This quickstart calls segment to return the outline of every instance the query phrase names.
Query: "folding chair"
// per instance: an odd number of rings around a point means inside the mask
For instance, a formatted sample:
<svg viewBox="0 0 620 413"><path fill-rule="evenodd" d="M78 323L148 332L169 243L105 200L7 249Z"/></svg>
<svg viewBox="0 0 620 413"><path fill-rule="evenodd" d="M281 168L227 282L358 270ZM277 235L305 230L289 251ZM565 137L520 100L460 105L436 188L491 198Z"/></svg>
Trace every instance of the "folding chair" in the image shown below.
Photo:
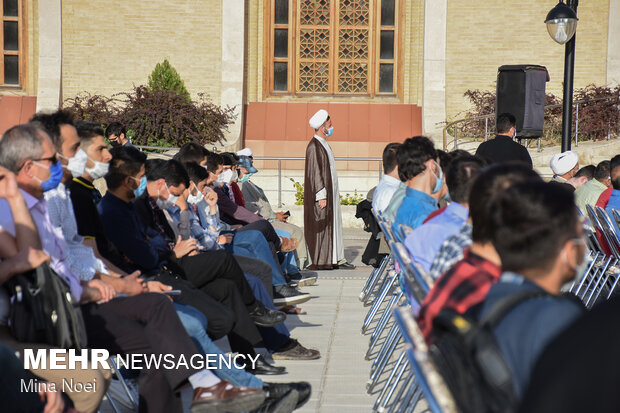
<svg viewBox="0 0 620 413"><path fill-rule="evenodd" d="M124 378L118 368L114 357L110 357L108 360L111 367L113 377L115 376L119 381L123 390L129 401L132 406L131 412L138 412L139 407L138 405L138 401L134 399L134 396L128 386ZM115 413L121 413L116 403L109 390L106 393L106 398L111 406ZM126 406L121 411L126 412L127 411Z"/></svg>
<svg viewBox="0 0 620 413"><path fill-rule="evenodd" d="M583 301L585 301L585 295L588 290L587 286L591 285L592 280L604 262L607 258L603 250L598 241L595 228L592 225L592 220L589 219L588 215L584 215L581 210L577 209L584 218L584 229L586 237L586 244L589 251L587 258L589 260L589 264L585 273L580 280L574 280L568 291L579 297Z"/></svg>
<svg viewBox="0 0 620 413"><path fill-rule="evenodd" d="M359 297L362 302L367 305L372 292L383 275L385 271L393 261L391 255L386 255L383 259L378 268L375 268L367 280ZM382 231L385 241L389 240L391 237L391 231L389 228L388 221L380 212L375 214L377 222Z"/></svg>
<svg viewBox="0 0 620 413"><path fill-rule="evenodd" d="M412 311L406 308L400 308L395 311L396 320L401 330L403 336L409 347L407 351L408 358L415 375L415 380L422 391L428 404L429 410L434 413L458 413L457 406L443 378L436 368L429 354L428 348L423 335L416 322Z"/></svg>

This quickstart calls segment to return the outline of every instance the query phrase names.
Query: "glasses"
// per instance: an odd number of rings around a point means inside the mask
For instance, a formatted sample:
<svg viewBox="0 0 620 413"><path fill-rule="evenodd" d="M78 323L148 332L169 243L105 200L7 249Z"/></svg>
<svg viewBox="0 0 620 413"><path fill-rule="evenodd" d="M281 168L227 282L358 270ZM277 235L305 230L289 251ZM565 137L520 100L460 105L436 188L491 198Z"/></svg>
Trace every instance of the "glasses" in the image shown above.
<svg viewBox="0 0 620 413"><path fill-rule="evenodd" d="M34 163L38 163L41 161L47 161L51 163L49 164L54 164L59 161L58 160L56 154L53 155L49 157L34 159L29 159ZM28 161L27 159L18 169L18 171L22 169Z"/></svg>

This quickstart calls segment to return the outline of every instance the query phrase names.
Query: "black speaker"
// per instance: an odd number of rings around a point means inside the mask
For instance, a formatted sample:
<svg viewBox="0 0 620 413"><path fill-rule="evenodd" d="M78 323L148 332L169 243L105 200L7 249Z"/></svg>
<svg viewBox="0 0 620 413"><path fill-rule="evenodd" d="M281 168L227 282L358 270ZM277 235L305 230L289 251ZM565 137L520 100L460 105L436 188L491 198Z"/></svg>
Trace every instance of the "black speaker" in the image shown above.
<svg viewBox="0 0 620 413"><path fill-rule="evenodd" d="M498 68L495 112L496 120L499 114L507 112L515 116L517 133L518 138L537 138L542 136L543 132L546 82L550 80L546 67L537 65L505 65Z"/></svg>

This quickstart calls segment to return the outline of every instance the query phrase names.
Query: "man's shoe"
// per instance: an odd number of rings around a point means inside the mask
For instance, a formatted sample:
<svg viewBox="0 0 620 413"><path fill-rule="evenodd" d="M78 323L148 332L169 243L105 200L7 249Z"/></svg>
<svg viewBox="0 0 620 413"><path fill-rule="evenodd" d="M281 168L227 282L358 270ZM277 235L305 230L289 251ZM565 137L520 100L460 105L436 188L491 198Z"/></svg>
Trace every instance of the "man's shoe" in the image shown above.
<svg viewBox="0 0 620 413"><path fill-rule="evenodd" d="M299 397L298 391L291 389L277 398L266 398L262 405L257 409L249 413L291 413L296 407Z"/></svg>
<svg viewBox="0 0 620 413"><path fill-rule="evenodd" d="M303 293L297 290L297 289L286 284L274 286L274 296L273 301L276 306L289 305L299 304L308 301L312 296L308 293Z"/></svg>
<svg viewBox="0 0 620 413"><path fill-rule="evenodd" d="M334 269L352 270L356 268L357 267L347 262L344 262L346 263L335 265L334 264Z"/></svg>
<svg viewBox="0 0 620 413"><path fill-rule="evenodd" d="M299 382L279 383L264 383L263 389L267 394L267 401L273 398L277 398L291 390L295 390L299 395L295 409L299 408L307 402L311 395L311 387L310 383L303 381Z"/></svg>
<svg viewBox="0 0 620 413"><path fill-rule="evenodd" d="M286 319L286 314L282 312L266 308L263 303L257 302L256 308L249 313L250 317L256 325L264 327L272 327L281 323Z"/></svg>
<svg viewBox="0 0 620 413"><path fill-rule="evenodd" d="M246 371L247 371L255 375L280 375L286 373L286 368L282 366L275 366L270 364L266 361L262 355L259 355L253 367L251 363L246 364Z"/></svg>
<svg viewBox="0 0 620 413"><path fill-rule="evenodd" d="M290 343L282 348L282 349L273 353L272 356L274 360L312 360L320 358L320 353L318 350L308 349L301 345L298 341L294 339L290 339Z"/></svg>
<svg viewBox="0 0 620 413"><path fill-rule="evenodd" d="M222 380L216 385L206 388L195 388L191 408L192 413L236 412L237 413L254 409L261 405L265 399L265 392L261 389L242 387L236 387L226 380Z"/></svg>
<svg viewBox="0 0 620 413"><path fill-rule="evenodd" d="M285 277L289 280L289 284L294 283L298 286L307 286L314 285L318 279L318 275L314 274L310 275L310 274L305 275L300 273L290 274Z"/></svg>

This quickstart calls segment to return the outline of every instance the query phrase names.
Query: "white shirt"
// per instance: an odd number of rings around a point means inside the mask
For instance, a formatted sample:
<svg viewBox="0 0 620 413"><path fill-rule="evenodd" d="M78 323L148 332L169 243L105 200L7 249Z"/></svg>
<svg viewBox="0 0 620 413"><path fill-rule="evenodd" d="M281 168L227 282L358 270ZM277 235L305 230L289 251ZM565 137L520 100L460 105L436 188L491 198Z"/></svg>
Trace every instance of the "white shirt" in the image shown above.
<svg viewBox="0 0 620 413"><path fill-rule="evenodd" d="M388 175L384 174L381 179L375 190L373 197L372 204L373 209L377 212L382 212L389 204L392 197L402 182L398 179Z"/></svg>
<svg viewBox="0 0 620 413"><path fill-rule="evenodd" d="M83 244L83 237L78 234L77 225L71 200L69 191L63 183L60 183L57 188L46 192L44 195L47 202L49 217L52 224L55 228L61 231L66 242L67 252L67 262L72 271L84 281L89 281L94 278L96 271L106 274L108 273L102 261L95 257L93 250Z"/></svg>

